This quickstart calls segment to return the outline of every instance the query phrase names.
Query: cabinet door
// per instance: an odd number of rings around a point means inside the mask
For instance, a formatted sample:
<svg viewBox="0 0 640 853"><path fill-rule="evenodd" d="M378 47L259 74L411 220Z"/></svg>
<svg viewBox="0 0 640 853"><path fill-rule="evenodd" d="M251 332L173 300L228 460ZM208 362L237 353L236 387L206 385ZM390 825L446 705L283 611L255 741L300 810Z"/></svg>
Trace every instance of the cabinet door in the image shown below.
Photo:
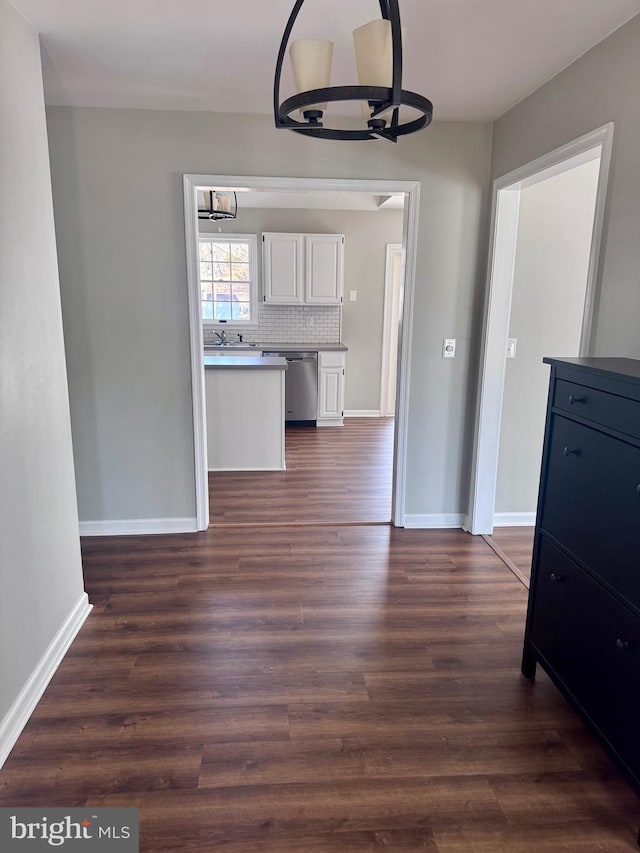
<svg viewBox="0 0 640 853"><path fill-rule="evenodd" d="M336 234L326 234L322 235L305 235L305 301L310 304L341 304L343 296L344 236Z"/></svg>
<svg viewBox="0 0 640 853"><path fill-rule="evenodd" d="M542 529L556 539L611 588L640 610L640 574L638 570L638 555L640 551L640 448L559 415L554 415L550 435L546 484L540 523Z"/></svg>
<svg viewBox="0 0 640 853"><path fill-rule="evenodd" d="M319 352L318 402L318 420L342 420L344 405L344 389L345 355L340 352Z"/></svg>
<svg viewBox="0 0 640 853"><path fill-rule="evenodd" d="M640 619L619 602L543 536L540 540L530 639L564 687L587 714L636 779L640 776Z"/></svg>
<svg viewBox="0 0 640 853"><path fill-rule="evenodd" d="M300 304L303 300L302 275L302 235L296 234L263 233L263 276L264 298L265 303L286 304Z"/></svg>

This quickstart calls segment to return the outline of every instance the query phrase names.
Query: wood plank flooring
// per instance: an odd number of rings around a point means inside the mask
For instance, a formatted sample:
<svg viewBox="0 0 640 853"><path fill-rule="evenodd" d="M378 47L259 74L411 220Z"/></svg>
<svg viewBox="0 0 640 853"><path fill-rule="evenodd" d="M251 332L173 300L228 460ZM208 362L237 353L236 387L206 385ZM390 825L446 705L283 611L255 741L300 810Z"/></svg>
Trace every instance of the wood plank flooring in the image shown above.
<svg viewBox="0 0 640 853"><path fill-rule="evenodd" d="M388 523L391 518L391 503L394 418L347 418L344 427L331 428L287 427L285 441L287 471L278 472L213 472L209 475L211 525L291 523Z"/></svg>
<svg viewBox="0 0 640 853"><path fill-rule="evenodd" d="M512 562L515 575L521 578L527 587L530 579L533 548L533 542L535 528L530 526L523 527L500 527L494 528L493 534L487 538L500 556L504 559L507 565Z"/></svg>
<svg viewBox="0 0 640 853"><path fill-rule="evenodd" d="M405 530L382 526L271 527L212 529L203 534L83 540L86 585L94 608L0 774L0 806L139 806L143 852L311 853L389 850L447 853L633 852L640 811L638 799L544 673L528 683L519 672L527 592L482 539L459 531Z"/></svg>

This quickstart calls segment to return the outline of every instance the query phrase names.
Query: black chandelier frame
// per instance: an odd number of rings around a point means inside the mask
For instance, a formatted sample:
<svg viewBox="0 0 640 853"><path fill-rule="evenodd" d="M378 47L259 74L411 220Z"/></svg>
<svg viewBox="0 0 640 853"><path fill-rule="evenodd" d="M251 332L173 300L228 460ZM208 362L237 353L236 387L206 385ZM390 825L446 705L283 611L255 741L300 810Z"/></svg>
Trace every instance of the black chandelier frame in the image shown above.
<svg viewBox="0 0 640 853"><path fill-rule="evenodd" d="M399 136L418 131L431 123L433 115L433 104L425 97L402 88L402 47L400 17L398 0L379 0L382 19L390 21L392 41L392 87L354 85L329 87L310 90L293 96L280 103L280 88L283 63L291 32L305 0L296 0L285 29L278 54L274 80L274 116L276 128L287 129L312 137L339 140L368 140L380 137L396 143ZM321 120L323 112L312 108L319 103L343 102L344 101L368 101L373 111L367 129L344 129L324 127ZM422 113L419 117L403 123L399 122L399 109L402 105L411 107ZM302 111L306 122L297 121L290 116L298 110ZM389 125L382 116L391 110L393 114Z"/></svg>
<svg viewBox="0 0 640 853"><path fill-rule="evenodd" d="M214 209L214 197L217 190L209 190L205 192L205 200L208 193L209 199L209 207L202 208L198 207L198 219L203 220L212 220L212 221L233 219L237 219L237 197L235 192L220 190L226 195L233 195L233 206L229 211L225 211L218 209Z"/></svg>

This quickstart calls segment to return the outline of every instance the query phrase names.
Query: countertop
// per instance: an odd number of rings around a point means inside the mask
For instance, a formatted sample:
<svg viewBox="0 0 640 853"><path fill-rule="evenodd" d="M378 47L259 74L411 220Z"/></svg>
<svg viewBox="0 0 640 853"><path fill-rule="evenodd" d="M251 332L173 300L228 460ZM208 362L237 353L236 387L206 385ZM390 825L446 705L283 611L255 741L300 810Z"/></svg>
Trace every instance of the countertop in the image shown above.
<svg viewBox="0 0 640 853"><path fill-rule="evenodd" d="M287 370L287 362L285 358L277 357L266 357L258 356L254 357L246 356L239 356L235 357L232 355L227 356L215 355L212 356L204 355L204 367L218 369L233 369L237 368L248 369Z"/></svg>
<svg viewBox="0 0 640 853"><path fill-rule="evenodd" d="M286 352L293 351L310 351L312 352L339 351L345 352L349 350L344 344L340 342L328 344L324 343L256 343L254 346L248 343L240 345L234 342L232 347L228 347L230 352L237 351L270 351L282 351ZM226 348L223 346L209 346L205 345L204 349L206 358L207 353L214 352L218 353Z"/></svg>

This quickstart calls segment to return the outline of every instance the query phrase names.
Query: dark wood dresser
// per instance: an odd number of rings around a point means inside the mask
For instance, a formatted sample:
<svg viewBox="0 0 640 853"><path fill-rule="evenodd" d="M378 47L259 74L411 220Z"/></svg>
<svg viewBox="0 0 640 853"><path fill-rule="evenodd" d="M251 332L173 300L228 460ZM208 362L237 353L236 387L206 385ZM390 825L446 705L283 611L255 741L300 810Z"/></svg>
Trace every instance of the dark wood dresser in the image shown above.
<svg viewBox="0 0 640 853"><path fill-rule="evenodd" d="M640 360L609 358L584 358L580 359L544 359L551 367L551 372L522 669L524 676L533 677L538 662L590 725L634 785L640 792Z"/></svg>

